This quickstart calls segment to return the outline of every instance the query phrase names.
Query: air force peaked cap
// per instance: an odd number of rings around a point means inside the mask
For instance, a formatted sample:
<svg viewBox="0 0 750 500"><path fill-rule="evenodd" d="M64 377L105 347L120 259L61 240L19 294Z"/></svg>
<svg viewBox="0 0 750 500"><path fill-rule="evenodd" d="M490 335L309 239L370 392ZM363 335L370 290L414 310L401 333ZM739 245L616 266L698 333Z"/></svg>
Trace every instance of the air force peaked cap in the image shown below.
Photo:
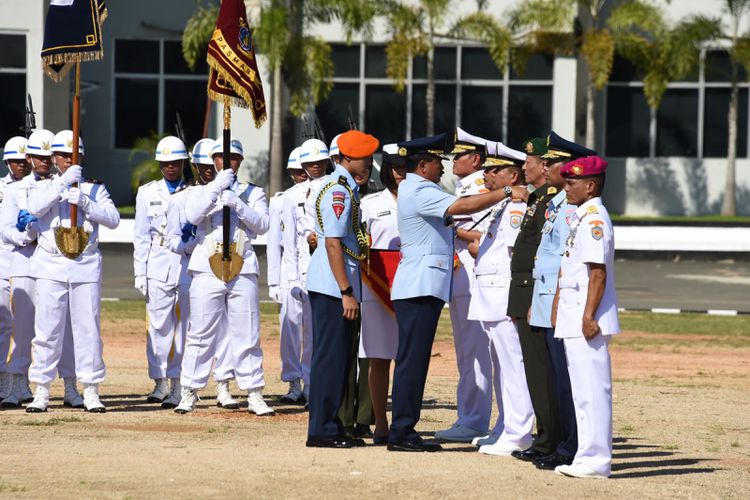
<svg viewBox="0 0 750 500"><path fill-rule="evenodd" d="M399 156L409 156L419 154L426 154L435 155L441 157L448 152L452 151L451 137L446 133L442 133L437 135L418 138L398 143L398 152Z"/></svg>
<svg viewBox="0 0 750 500"><path fill-rule="evenodd" d="M596 152L592 150L561 137L552 130L547 138L547 153L540 156L544 159L557 160L572 160L578 158L596 155Z"/></svg>

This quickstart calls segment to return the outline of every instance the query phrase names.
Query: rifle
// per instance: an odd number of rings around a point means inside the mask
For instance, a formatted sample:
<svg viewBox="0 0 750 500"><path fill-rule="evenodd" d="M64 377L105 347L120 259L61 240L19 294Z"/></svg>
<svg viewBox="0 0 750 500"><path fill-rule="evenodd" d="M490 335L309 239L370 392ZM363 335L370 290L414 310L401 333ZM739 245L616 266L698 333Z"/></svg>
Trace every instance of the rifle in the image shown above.
<svg viewBox="0 0 750 500"><path fill-rule="evenodd" d="M352 130L358 130L357 124L356 123L353 118L353 114L351 106L349 103L348 108L348 121L349 129Z"/></svg>
<svg viewBox="0 0 750 500"><path fill-rule="evenodd" d="M186 185L192 185L194 182L194 175L192 167L189 158L184 160L183 161L182 172L183 180ZM183 143L187 150L187 144L185 136L184 128L182 124L181 116L178 111L176 114L176 122L175 127L177 136Z"/></svg>
<svg viewBox="0 0 750 500"><path fill-rule="evenodd" d="M36 124L35 113L33 109L33 105L32 100L30 93L27 96L27 102L25 114L25 124L18 128L24 132L25 137L28 139L32 131L36 130Z"/></svg>
<svg viewBox="0 0 750 500"><path fill-rule="evenodd" d="M313 138L313 134L310 133L308 126L307 120L307 116L306 115L302 115L303 127L303 138L306 140L312 138Z"/></svg>

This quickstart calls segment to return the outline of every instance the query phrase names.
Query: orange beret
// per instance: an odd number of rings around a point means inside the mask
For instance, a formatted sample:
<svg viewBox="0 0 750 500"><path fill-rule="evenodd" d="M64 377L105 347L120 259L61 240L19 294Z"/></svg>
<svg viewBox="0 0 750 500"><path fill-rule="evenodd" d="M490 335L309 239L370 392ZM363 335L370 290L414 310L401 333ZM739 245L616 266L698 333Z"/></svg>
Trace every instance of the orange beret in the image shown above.
<svg viewBox="0 0 750 500"><path fill-rule="evenodd" d="M338 139L338 145L340 153L351 158L363 158L371 156L379 147L379 143L378 139L371 135L357 130L351 130L342 134Z"/></svg>

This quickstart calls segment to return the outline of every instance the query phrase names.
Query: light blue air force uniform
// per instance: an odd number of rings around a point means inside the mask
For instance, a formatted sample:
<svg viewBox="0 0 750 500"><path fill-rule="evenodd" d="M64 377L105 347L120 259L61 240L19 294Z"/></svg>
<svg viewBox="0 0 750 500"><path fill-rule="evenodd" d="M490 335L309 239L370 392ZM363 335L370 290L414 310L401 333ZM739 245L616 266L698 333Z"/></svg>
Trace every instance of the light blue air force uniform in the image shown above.
<svg viewBox="0 0 750 500"><path fill-rule="evenodd" d="M446 302L450 301L453 270L454 236L453 227L445 225L444 216L446 211L457 198L442 191L438 185L416 174L408 173L405 180L398 187L398 226L401 239L401 249L402 257L395 275L391 295L392 300L429 296L434 296Z"/></svg>
<svg viewBox="0 0 750 500"><path fill-rule="evenodd" d="M353 228L352 217L352 201L348 190L340 183L326 190L319 205L323 228L316 216L315 228L318 238L318 245L311 258L306 281L307 290L334 297L341 298L340 288L335 279L330 266L325 246L325 237L331 237L340 238L343 245L357 253L359 248ZM360 266L358 261L344 252L344 262L348 278L358 303L361 299ZM338 164L335 169L321 185L322 190L332 181L338 182L343 176L358 202L358 186L349 172ZM315 196L316 203L320 191Z"/></svg>
<svg viewBox="0 0 750 500"><path fill-rule="evenodd" d="M569 231L569 219L577 207L566 202L566 193L562 190L550 201L547 207L547 220L543 226L540 244L537 250L533 274L535 280L531 310L531 316L530 325L539 327L551 328L551 312L553 299L556 292L559 269Z"/></svg>

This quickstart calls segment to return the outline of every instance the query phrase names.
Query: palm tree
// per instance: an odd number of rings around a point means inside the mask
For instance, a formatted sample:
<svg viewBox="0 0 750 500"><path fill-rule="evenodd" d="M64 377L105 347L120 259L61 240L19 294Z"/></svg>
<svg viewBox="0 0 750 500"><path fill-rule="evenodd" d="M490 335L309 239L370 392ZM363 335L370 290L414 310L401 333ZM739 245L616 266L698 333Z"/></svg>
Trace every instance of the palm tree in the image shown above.
<svg viewBox="0 0 750 500"><path fill-rule="evenodd" d="M513 29L521 33L520 46L515 52L517 64L522 65L524 59L529 53L540 52L567 56L580 55L586 63L587 68L586 97L586 130L585 145L594 150L596 141L595 116L596 93L602 90L609 80L613 67L615 44L612 34L605 23L604 10L613 2L609 0L522 0L511 14Z"/></svg>
<svg viewBox="0 0 750 500"><path fill-rule="evenodd" d="M501 71L506 68L511 41L511 32L492 16L480 11L486 2L477 1L477 11L458 19L451 26L446 26L447 16L452 0L420 0L415 4L395 1L388 3L388 8L383 11L389 27L390 38L386 46L387 68L387 76L394 80L394 88L401 93L404 89L409 67L415 56L425 56L427 68L427 83L425 99L426 109L426 135L434 135L435 113L435 96L434 53L436 42L439 38L444 38L474 40L487 44L491 57Z"/></svg>
<svg viewBox="0 0 750 500"><path fill-rule="evenodd" d="M736 185L736 156L737 124L739 87L738 66L742 65L750 71L750 33L740 36L739 27L741 20L750 10L750 0L725 0L725 8L729 13L731 17L730 31L728 35L731 45L729 50L731 67L731 89L728 116L728 136L727 169L725 180L724 198L722 203L721 214L731 216L736 215L736 201L735 197Z"/></svg>
<svg viewBox="0 0 750 500"><path fill-rule="evenodd" d="M619 54L631 62L643 77L643 92L651 111L650 156L655 156L655 115L670 82L683 78L698 68L700 53L698 44L720 36L720 20L696 15L686 17L672 26L667 21L662 9L652 4L639 0L632 0L624 3L613 10L607 22L614 36L616 48Z"/></svg>

